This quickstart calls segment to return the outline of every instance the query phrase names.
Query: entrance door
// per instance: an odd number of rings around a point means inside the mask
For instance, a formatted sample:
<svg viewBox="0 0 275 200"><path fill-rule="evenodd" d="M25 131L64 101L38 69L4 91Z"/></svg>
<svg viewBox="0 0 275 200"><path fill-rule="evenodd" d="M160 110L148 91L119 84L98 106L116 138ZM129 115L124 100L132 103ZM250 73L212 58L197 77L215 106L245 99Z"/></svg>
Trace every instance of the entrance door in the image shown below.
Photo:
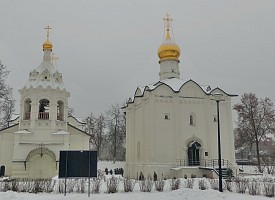
<svg viewBox="0 0 275 200"><path fill-rule="evenodd" d="M50 157L46 154L42 155L44 156L42 157L38 154L36 154L30 159L29 164L29 177L32 178L51 178L55 175L54 173L55 165L55 161Z"/></svg>
<svg viewBox="0 0 275 200"><path fill-rule="evenodd" d="M194 141L193 143L192 141L188 147L188 158L189 166L199 166L200 164L200 155L199 153L201 145L198 142Z"/></svg>

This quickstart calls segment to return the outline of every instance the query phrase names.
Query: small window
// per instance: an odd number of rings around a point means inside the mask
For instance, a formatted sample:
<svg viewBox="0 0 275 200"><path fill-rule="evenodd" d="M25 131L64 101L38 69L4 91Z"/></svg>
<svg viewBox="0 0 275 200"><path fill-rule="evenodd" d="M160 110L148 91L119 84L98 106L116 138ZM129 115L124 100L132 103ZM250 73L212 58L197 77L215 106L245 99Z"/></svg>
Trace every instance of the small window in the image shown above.
<svg viewBox="0 0 275 200"><path fill-rule="evenodd" d="M205 156L208 156L208 152L205 152Z"/></svg>
<svg viewBox="0 0 275 200"><path fill-rule="evenodd" d="M197 125L196 124L196 115L193 113L192 112L189 116L189 124L193 126Z"/></svg>
<svg viewBox="0 0 275 200"><path fill-rule="evenodd" d="M47 76L45 76L45 81L47 78Z"/></svg>
<svg viewBox="0 0 275 200"><path fill-rule="evenodd" d="M190 121L190 125L194 125L193 116L191 114L189 119Z"/></svg>
<svg viewBox="0 0 275 200"><path fill-rule="evenodd" d="M214 116L213 117L213 122L217 122L218 120L216 115Z"/></svg>
<svg viewBox="0 0 275 200"><path fill-rule="evenodd" d="M166 120L170 120L170 115L168 114L164 114L164 119Z"/></svg>

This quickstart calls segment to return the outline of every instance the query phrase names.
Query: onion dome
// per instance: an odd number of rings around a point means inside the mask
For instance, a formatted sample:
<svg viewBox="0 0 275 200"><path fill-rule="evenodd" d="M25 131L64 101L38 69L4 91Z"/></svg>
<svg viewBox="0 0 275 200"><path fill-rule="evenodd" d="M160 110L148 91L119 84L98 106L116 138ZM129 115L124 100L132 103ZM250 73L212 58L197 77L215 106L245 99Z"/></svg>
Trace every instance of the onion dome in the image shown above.
<svg viewBox="0 0 275 200"><path fill-rule="evenodd" d="M52 46L53 46L51 42L47 40L43 43L43 51L46 50L51 50L52 52Z"/></svg>
<svg viewBox="0 0 275 200"><path fill-rule="evenodd" d="M52 51L52 46L53 46L51 42L49 40L49 33L50 29L53 29L48 26L44 29L47 29L47 38L45 42L43 44L43 51L48 50Z"/></svg>
<svg viewBox="0 0 275 200"><path fill-rule="evenodd" d="M171 17L170 19L168 14L167 13L167 18L164 18L164 19L166 23L166 36L164 42L158 49L158 56L160 59L160 61L168 59L174 59L178 60L178 59L180 55L180 49L178 45L173 41L170 35L170 22L172 21Z"/></svg>

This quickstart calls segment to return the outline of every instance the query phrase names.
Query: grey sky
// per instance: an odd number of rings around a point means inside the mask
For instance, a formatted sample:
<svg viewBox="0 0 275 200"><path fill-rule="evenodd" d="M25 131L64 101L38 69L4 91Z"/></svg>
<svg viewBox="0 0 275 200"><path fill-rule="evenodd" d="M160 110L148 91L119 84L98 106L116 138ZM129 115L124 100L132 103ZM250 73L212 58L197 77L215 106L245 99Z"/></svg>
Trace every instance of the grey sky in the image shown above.
<svg viewBox="0 0 275 200"><path fill-rule="evenodd" d="M217 86L229 93L240 95L244 92L254 92L259 97L270 97L275 104L275 0L161 0L141 0L137 1L123 0L112 1L104 0L97 1L87 0L74 1L70 0L26 0L22 1L10 0L0 0L0 59L10 69L9 83L14 89L14 95L17 101L17 109L19 102L18 90L27 82L29 72L40 64L43 56L42 45L46 38L45 26L50 25L53 29L50 35L54 53L60 58L57 62L58 69L63 75L64 84L71 94L69 105L74 108L77 116L86 116L91 112L98 114L107 110L111 104L120 103L132 96L137 86L143 86L157 81L159 70L157 51L163 40L163 34L164 28L162 19L168 12L173 19L173 31L176 42L181 48L180 66L181 78L185 80L192 79L202 85L209 85L213 88ZM239 97L232 101L236 103Z"/></svg>

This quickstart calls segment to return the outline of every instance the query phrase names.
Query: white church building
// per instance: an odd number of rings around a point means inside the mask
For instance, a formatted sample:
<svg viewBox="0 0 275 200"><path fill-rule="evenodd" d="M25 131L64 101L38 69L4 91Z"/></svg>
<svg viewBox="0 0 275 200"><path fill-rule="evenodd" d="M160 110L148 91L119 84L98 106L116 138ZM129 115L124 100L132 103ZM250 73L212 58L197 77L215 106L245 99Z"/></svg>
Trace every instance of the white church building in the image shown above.
<svg viewBox="0 0 275 200"><path fill-rule="evenodd" d="M47 27L47 39L43 44L43 48L44 54L42 63L35 69L30 72L28 80L24 87L19 91L21 96L20 103L20 116L12 121L9 127L0 131L0 164L2 175L18 178L50 178L58 174L59 158L59 154L60 150L89 150L89 135L83 131L84 124L72 116L68 117L68 101L70 94L66 89L63 83L62 75L57 69L53 62L52 51L53 46L49 39L49 27Z"/></svg>
<svg viewBox="0 0 275 200"><path fill-rule="evenodd" d="M126 119L126 153L125 176L132 178L138 178L141 172L143 173L145 178L152 177L155 171L159 178L188 177L213 177L217 176L218 156L218 142L217 103L212 95L218 93L222 94L222 99L219 104L221 140L222 167L227 169L231 168L234 174L238 173L235 161L234 140L233 133L232 116L231 97L237 96L227 93L219 88L212 89L209 87L204 88L193 80L183 81L180 77L179 63L180 49L175 43L170 35L171 25L171 20L168 15L165 20L166 34L164 42L158 49L159 65L160 65L159 80L152 84L142 87L138 87L135 92L133 98L130 98L125 107Z"/></svg>

